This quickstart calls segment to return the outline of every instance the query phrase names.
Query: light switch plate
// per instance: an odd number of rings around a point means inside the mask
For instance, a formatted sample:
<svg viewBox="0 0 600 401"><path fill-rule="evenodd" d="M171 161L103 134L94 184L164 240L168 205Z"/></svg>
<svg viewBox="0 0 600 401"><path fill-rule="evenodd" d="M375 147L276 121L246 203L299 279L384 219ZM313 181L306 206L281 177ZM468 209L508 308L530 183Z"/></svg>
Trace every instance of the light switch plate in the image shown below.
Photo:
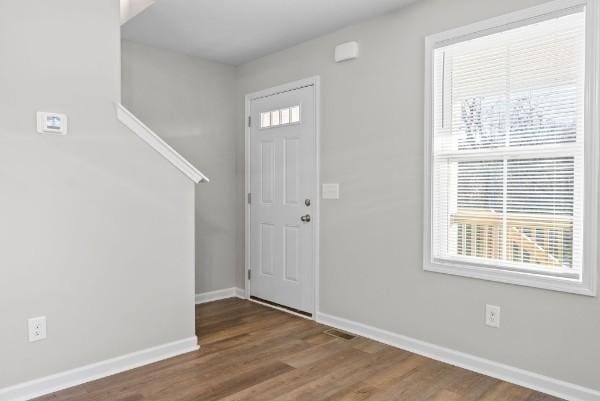
<svg viewBox="0 0 600 401"><path fill-rule="evenodd" d="M325 199L339 199L339 184L337 183L329 183L327 184L322 184L322 198Z"/></svg>

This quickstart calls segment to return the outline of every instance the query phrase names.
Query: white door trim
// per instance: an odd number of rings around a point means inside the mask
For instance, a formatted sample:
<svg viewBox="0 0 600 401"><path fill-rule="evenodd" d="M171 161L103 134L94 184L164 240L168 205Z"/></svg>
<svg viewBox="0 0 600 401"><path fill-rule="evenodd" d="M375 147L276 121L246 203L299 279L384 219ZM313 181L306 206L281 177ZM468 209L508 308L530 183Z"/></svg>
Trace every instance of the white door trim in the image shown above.
<svg viewBox="0 0 600 401"><path fill-rule="evenodd" d="M320 259L320 181L320 76L314 76L312 77L288 83L245 95L245 117L244 121L245 129L245 190L244 194L245 210L245 264L244 268L245 282L245 294L246 298L250 299L250 280L248 280L248 272L250 268L250 204L248 203L247 194L250 193L250 128L248 123L250 115L250 101L309 86L314 86L315 128L316 175L315 180L315 211L313 220L315 229L314 238L314 286L313 290L314 294L314 309L312 312L312 319L315 320L319 310L319 281L320 277L319 273L320 269L319 263Z"/></svg>

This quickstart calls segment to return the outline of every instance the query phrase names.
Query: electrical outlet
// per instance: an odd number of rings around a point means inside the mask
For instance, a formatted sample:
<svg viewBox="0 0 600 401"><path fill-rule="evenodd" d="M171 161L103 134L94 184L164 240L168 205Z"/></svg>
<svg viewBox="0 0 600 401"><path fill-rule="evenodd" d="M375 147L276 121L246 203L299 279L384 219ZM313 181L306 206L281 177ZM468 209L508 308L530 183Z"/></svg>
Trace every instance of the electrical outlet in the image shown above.
<svg viewBox="0 0 600 401"><path fill-rule="evenodd" d="M40 317L32 318L28 320L29 336L29 342L33 342L45 339L47 335L46 324L46 316Z"/></svg>
<svg viewBox="0 0 600 401"><path fill-rule="evenodd" d="M485 313L485 324L491 327L498 328L500 327L500 315L501 309L499 306L491 305L486 305Z"/></svg>

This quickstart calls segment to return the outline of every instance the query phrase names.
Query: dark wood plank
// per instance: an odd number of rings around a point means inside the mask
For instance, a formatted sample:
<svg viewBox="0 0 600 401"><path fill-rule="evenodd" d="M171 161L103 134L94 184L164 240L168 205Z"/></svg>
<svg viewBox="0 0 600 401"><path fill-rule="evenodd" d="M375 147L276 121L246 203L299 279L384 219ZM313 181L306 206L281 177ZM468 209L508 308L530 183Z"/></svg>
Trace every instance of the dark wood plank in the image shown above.
<svg viewBox="0 0 600 401"><path fill-rule="evenodd" d="M324 333L329 327L261 305L240 299L229 299L196 306L196 329L201 346L200 350L42 397L37 401L303 401L386 401L390 400L425 401L504 401L556 401L556 398L401 350L361 337L345 340Z"/></svg>

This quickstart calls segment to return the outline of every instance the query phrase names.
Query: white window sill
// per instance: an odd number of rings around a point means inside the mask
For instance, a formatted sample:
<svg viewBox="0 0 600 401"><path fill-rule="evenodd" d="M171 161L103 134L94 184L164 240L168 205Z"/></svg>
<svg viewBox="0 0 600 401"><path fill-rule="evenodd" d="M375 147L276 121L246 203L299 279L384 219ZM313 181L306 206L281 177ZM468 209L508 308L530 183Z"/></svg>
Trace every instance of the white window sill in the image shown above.
<svg viewBox="0 0 600 401"><path fill-rule="evenodd" d="M512 284L543 289L589 296L596 296L596 289L591 280L585 280L581 281L565 278L556 277L533 273L507 270L486 266L469 265L450 262L445 260L435 260L433 261L424 263L424 270L427 271L497 282Z"/></svg>

